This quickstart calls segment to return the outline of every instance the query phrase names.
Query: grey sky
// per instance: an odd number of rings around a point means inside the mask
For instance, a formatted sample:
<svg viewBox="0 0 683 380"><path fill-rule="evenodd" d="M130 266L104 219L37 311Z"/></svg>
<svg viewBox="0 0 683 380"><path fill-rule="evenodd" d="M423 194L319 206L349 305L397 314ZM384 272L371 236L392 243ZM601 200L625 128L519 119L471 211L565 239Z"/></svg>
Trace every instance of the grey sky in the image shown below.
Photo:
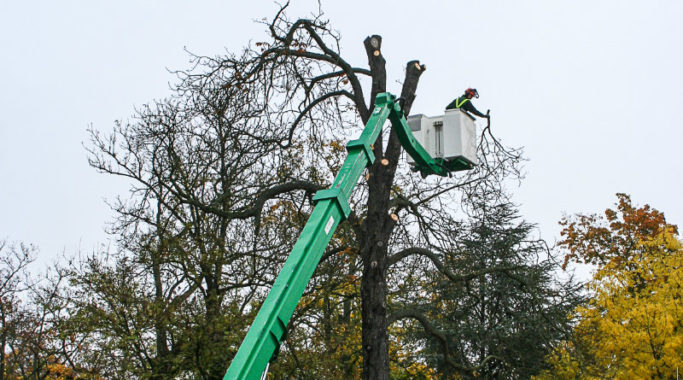
<svg viewBox="0 0 683 380"><path fill-rule="evenodd" d="M539 1L399 1L387 2L353 1L323 3L324 10L342 36L342 51L354 65L367 65L361 40L372 34L382 34L391 92L398 92L406 61L417 58L428 67L421 79L413 112L436 115L467 86L477 87L482 97L474 103L481 110L491 109L493 128L506 144L525 147L527 177L514 195L526 220L539 224L543 237L553 242L559 234L557 223L563 212L598 212L614 203L616 192L630 193L637 204L648 203L664 212L671 223L683 224L681 193L683 156L679 150L683 136L683 1ZM274 15L276 4L266 1L237 2L121 1L98 5L87 1L0 2L0 72L4 73L0 97L0 237L39 245L42 260L49 261L62 253L89 252L107 239L103 229L113 216L103 200L126 194L126 182L95 173L88 167L82 142L86 141L88 124L102 131L110 131L114 120L129 117L135 106L169 94L167 83L174 80L165 68L180 69L188 67L184 46L198 54L213 55L238 48L265 35L262 27L251 20ZM316 1L293 1L290 17L306 16L317 7Z"/></svg>

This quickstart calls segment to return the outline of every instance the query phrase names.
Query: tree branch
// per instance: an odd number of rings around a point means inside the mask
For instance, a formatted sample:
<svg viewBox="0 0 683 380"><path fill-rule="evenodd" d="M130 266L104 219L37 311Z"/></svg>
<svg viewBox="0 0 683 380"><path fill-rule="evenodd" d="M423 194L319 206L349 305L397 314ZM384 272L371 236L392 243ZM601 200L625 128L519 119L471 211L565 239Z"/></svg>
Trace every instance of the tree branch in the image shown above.
<svg viewBox="0 0 683 380"><path fill-rule="evenodd" d="M387 327L397 321L402 319L411 318L417 320L428 334L437 339L442 345L444 352L444 360L455 369L471 372L476 371L483 367L488 361L495 359L501 360L500 358L494 355L489 355L477 365L473 367L459 364L454 361L450 356L447 337L445 333L434 326L423 313L415 309L403 309L390 314L387 318Z"/></svg>
<svg viewBox="0 0 683 380"><path fill-rule="evenodd" d="M258 195L250 207L235 211L224 211L215 206L221 202L222 197L220 196L209 205L205 205L195 199L182 198L182 202L193 206L203 211L229 219L246 219L252 217L258 217L265 202L280 194L296 190L304 190L308 192L313 192L321 189L322 187L311 182L307 181L294 181L273 186L265 190Z"/></svg>
<svg viewBox="0 0 683 380"><path fill-rule="evenodd" d="M331 92L317 98L307 105L297 116L295 120L292 124L290 128L288 139L288 144L290 144L295 130L298 125L305 116L307 116L308 112L314 107L327 99L338 96L345 96L354 101L355 100L352 94L345 90L341 90L337 91Z"/></svg>
<svg viewBox="0 0 683 380"><path fill-rule="evenodd" d="M407 62L405 79L402 86L401 96L404 100L403 111L405 116L409 115L412 105L416 97L416 92L419 79L422 74L426 69L426 65L420 65L418 60ZM401 152L400 142L393 128L392 127L386 151L386 156L391 164L396 165Z"/></svg>
<svg viewBox="0 0 683 380"><path fill-rule="evenodd" d="M382 55L381 52L382 37L378 35L373 35L368 37L364 40L364 44L372 77L372 84L370 102L368 106L370 110L374 107L376 96L379 93L386 92L386 69L385 67L386 61ZM360 114L365 124L369 118L369 115Z"/></svg>
<svg viewBox="0 0 683 380"><path fill-rule="evenodd" d="M452 281L455 282L465 282L488 273L499 272L505 272L520 268L518 265L512 266L495 267L487 268L476 271L463 275L457 275L444 265L436 254L428 249L417 247L411 247L398 252L392 255L387 258L387 266L389 267L395 264L405 258L414 255L418 255L426 257L433 263L438 270Z"/></svg>

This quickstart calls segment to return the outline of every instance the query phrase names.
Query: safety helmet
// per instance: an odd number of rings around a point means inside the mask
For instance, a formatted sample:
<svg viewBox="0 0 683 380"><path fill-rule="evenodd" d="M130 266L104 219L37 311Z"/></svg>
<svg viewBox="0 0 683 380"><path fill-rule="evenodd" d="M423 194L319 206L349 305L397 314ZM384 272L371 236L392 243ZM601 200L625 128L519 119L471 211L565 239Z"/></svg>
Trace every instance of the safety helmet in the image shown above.
<svg viewBox="0 0 683 380"><path fill-rule="evenodd" d="M469 88L465 90L465 95L472 95L472 97L479 98L479 95L476 89L472 88Z"/></svg>

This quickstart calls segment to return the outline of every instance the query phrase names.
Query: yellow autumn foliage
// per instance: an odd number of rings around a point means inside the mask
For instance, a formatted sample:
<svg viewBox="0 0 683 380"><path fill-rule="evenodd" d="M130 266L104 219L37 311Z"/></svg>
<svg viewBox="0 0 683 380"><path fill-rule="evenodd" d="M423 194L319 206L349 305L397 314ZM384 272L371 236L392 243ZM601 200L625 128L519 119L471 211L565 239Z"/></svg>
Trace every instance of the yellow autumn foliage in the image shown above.
<svg viewBox="0 0 683 380"><path fill-rule="evenodd" d="M608 262L598 269L589 287L593 296L587 304L578 308L575 316L578 321L573 342L565 342L558 347L548 360L551 368L536 379L602 379L606 378L623 379L655 379L676 378L677 369L683 371L683 251L674 226L668 225L653 236L640 237L634 248L639 254Z"/></svg>

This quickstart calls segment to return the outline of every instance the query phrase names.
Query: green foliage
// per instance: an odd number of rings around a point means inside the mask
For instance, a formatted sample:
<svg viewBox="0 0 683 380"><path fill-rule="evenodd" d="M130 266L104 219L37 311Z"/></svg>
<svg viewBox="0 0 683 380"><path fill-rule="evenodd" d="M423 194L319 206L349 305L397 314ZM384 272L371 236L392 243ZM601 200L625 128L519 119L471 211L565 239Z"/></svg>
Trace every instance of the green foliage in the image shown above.
<svg viewBox="0 0 683 380"><path fill-rule="evenodd" d="M436 333L415 329L414 338L424 340L425 346L421 356L436 369L441 378L527 378L544 368L544 358L556 343L567 336L570 329L566 316L580 301L578 288L569 281L564 283L556 280L557 264L543 241L533 237L534 226L521 221L516 209L508 202L493 203L479 199L472 204L472 218L465 224L451 230L452 245L442 253L444 270L430 273L428 285L430 303L419 306L431 322ZM442 273L446 270L464 274L456 278L444 278Z"/></svg>

